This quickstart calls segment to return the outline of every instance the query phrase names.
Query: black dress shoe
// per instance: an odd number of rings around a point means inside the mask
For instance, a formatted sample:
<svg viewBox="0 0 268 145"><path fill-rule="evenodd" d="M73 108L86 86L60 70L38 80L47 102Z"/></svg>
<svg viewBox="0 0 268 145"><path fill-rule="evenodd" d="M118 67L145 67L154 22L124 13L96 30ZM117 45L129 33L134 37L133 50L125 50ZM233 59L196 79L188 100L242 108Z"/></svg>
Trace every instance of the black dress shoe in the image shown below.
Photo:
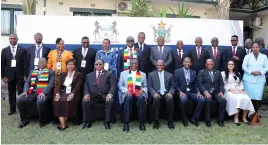
<svg viewBox="0 0 268 145"><path fill-rule="evenodd" d="M183 120L182 119L182 123L184 127L188 127L188 123L187 119Z"/></svg>
<svg viewBox="0 0 268 145"><path fill-rule="evenodd" d="M86 121L83 127L83 129L89 128L93 125L91 123L87 122Z"/></svg>
<svg viewBox="0 0 268 145"><path fill-rule="evenodd" d="M39 124L40 128L41 128L47 125L48 124L50 123L47 121L43 122L39 122Z"/></svg>
<svg viewBox="0 0 268 145"><path fill-rule="evenodd" d="M199 124L197 120L190 120L191 123L197 127L199 126Z"/></svg>
<svg viewBox="0 0 268 145"><path fill-rule="evenodd" d="M154 126L153 124L153 129L159 129L160 126L159 121L155 121Z"/></svg>
<svg viewBox="0 0 268 145"><path fill-rule="evenodd" d="M174 129L175 128L173 123L168 123L168 128L170 129Z"/></svg>
<svg viewBox="0 0 268 145"><path fill-rule="evenodd" d="M19 124L19 128L22 128L28 125L29 123L29 121L22 121L20 125Z"/></svg>
<svg viewBox="0 0 268 145"><path fill-rule="evenodd" d="M15 114L15 111L10 111L7 115L9 116Z"/></svg>
<svg viewBox="0 0 268 145"><path fill-rule="evenodd" d="M67 124L65 128L61 128L58 130L62 131L66 130L68 128Z"/></svg>
<svg viewBox="0 0 268 145"><path fill-rule="evenodd" d="M111 123L106 122L105 124L105 128L106 130L111 129L110 124Z"/></svg>
<svg viewBox="0 0 268 145"><path fill-rule="evenodd" d="M212 127L212 125L210 121L206 121L205 124L207 127Z"/></svg>
<svg viewBox="0 0 268 145"><path fill-rule="evenodd" d="M124 123L123 127L123 131L129 132L129 124L128 123Z"/></svg>
<svg viewBox="0 0 268 145"><path fill-rule="evenodd" d="M220 127L224 127L224 121L217 121L217 122ZM240 126L240 123L239 124Z"/></svg>
<svg viewBox="0 0 268 145"><path fill-rule="evenodd" d="M140 123L139 127L141 131L145 131L146 129L144 123Z"/></svg>

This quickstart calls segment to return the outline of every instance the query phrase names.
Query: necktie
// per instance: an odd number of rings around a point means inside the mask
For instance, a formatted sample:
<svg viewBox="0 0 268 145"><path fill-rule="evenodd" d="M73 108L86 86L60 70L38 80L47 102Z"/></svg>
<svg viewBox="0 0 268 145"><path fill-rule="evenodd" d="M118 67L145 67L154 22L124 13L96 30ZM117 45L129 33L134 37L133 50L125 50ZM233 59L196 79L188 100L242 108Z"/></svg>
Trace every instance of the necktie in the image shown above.
<svg viewBox="0 0 268 145"><path fill-rule="evenodd" d="M216 59L217 55L216 47L214 47L214 59Z"/></svg>
<svg viewBox="0 0 268 145"><path fill-rule="evenodd" d="M142 43L140 43L139 49L142 53Z"/></svg>
<svg viewBox="0 0 268 145"><path fill-rule="evenodd" d="M200 51L200 47L198 47L197 50L198 50L197 54L198 60L201 54Z"/></svg>
<svg viewBox="0 0 268 145"><path fill-rule="evenodd" d="M190 81L190 75L189 70L184 72L186 72L186 78L187 86Z"/></svg>
<svg viewBox="0 0 268 145"><path fill-rule="evenodd" d="M163 72L160 72L160 94L163 95L164 95L166 90L165 89L164 79Z"/></svg>
<svg viewBox="0 0 268 145"><path fill-rule="evenodd" d="M40 52L41 48L39 44L38 47L36 57L39 58L40 58Z"/></svg>
<svg viewBox="0 0 268 145"><path fill-rule="evenodd" d="M232 55L235 56L236 54L235 50L235 46L233 46Z"/></svg>
<svg viewBox="0 0 268 145"><path fill-rule="evenodd" d="M13 57L15 57L15 47L13 45L12 50Z"/></svg>
<svg viewBox="0 0 268 145"><path fill-rule="evenodd" d="M99 70L97 78L96 82L97 80L97 85L100 86L100 78L101 74L100 76L101 72Z"/></svg>
<svg viewBox="0 0 268 145"><path fill-rule="evenodd" d="M178 55L180 61L181 59L181 50L179 50L179 54Z"/></svg>
<svg viewBox="0 0 268 145"><path fill-rule="evenodd" d="M134 59L133 58L132 48L129 49L130 53L130 59Z"/></svg>
<svg viewBox="0 0 268 145"><path fill-rule="evenodd" d="M214 81L213 72L209 72L211 79L212 83Z"/></svg>
<svg viewBox="0 0 268 145"><path fill-rule="evenodd" d="M250 52L249 48L248 50L247 48L247 54L251 53Z"/></svg>

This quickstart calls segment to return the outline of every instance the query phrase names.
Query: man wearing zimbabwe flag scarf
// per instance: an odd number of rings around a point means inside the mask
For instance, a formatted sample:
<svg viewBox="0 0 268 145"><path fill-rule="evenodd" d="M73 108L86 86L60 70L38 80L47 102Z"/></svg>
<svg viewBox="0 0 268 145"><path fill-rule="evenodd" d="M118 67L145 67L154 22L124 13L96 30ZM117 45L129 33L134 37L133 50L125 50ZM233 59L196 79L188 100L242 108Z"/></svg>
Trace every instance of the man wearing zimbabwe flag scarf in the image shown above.
<svg viewBox="0 0 268 145"><path fill-rule="evenodd" d="M139 125L140 130L145 131L146 129L144 123L145 109L146 103L148 96L147 91L148 93L147 86L146 74L138 70L138 60L133 58L130 62L130 70L126 70L122 72L121 71L120 79L118 84L119 88L119 96L120 104L124 106L123 113L124 111L124 122L123 131L129 132L129 123L131 116L130 117L133 101L137 106L139 119L140 121L140 127Z"/></svg>
<svg viewBox="0 0 268 145"><path fill-rule="evenodd" d="M24 85L24 91L23 93L19 95L19 97L17 101L17 105L19 110L21 119L21 123L18 128L23 128L29 124L29 118L37 112L33 111L37 109L34 108L37 108L39 116L40 123L40 127L42 127L47 123L49 113L47 103L53 98L49 98L49 95L54 85L54 73L53 71L46 68L46 59L44 58L40 58L38 68L31 71Z"/></svg>

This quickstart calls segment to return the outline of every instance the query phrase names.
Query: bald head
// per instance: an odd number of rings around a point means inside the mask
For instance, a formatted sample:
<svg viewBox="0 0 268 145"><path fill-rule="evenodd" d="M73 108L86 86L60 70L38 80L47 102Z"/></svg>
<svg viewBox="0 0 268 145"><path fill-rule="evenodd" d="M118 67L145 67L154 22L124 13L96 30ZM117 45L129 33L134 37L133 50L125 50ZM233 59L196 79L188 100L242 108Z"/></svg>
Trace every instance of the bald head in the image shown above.
<svg viewBox="0 0 268 145"><path fill-rule="evenodd" d="M247 49L251 49L253 44L253 41L252 40L248 38L248 40L247 38L245 42L245 46Z"/></svg>
<svg viewBox="0 0 268 145"><path fill-rule="evenodd" d="M42 69L44 69L46 66L47 62L46 58L41 58L39 59L39 63L38 67Z"/></svg>
<svg viewBox="0 0 268 145"><path fill-rule="evenodd" d="M206 62L205 67L206 65L206 68L210 71L212 71L214 67L214 63L212 59L207 59Z"/></svg>
<svg viewBox="0 0 268 145"><path fill-rule="evenodd" d="M211 40L211 45L214 47L218 47L218 42L219 42L217 37L213 37Z"/></svg>
<svg viewBox="0 0 268 145"><path fill-rule="evenodd" d="M160 73L161 72L164 70L165 66L164 61L162 60L158 60L157 63L157 69Z"/></svg>
<svg viewBox="0 0 268 145"><path fill-rule="evenodd" d="M11 45L13 46L17 45L18 38L17 34L11 34L9 37L10 46Z"/></svg>
<svg viewBox="0 0 268 145"><path fill-rule="evenodd" d="M131 48L132 46L133 48L134 42L135 44L134 37L130 36L128 38L127 36L126 44L127 42L127 46Z"/></svg>
<svg viewBox="0 0 268 145"><path fill-rule="evenodd" d="M184 45L182 40L178 40L176 45L177 47L177 49L182 50Z"/></svg>
<svg viewBox="0 0 268 145"><path fill-rule="evenodd" d="M195 41L196 47L200 48L201 47L203 42L201 37L196 37Z"/></svg>
<svg viewBox="0 0 268 145"><path fill-rule="evenodd" d="M158 46L162 47L163 46L165 42L165 38L163 36L159 36L157 40L158 44Z"/></svg>

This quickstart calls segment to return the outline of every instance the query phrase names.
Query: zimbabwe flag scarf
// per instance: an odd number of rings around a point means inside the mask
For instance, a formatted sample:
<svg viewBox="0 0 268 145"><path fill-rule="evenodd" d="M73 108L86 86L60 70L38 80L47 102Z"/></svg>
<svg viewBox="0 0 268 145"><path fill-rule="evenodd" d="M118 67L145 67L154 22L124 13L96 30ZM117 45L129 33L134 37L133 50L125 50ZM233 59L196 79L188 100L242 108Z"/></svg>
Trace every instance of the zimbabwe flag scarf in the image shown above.
<svg viewBox="0 0 268 145"><path fill-rule="evenodd" d="M36 86L36 91L38 95L42 93L44 89L48 86L48 82L49 70L47 68L43 69L38 79L38 74L39 74L41 70L38 68L34 70L31 75L31 82L30 87L28 91L28 94L32 94L33 91L35 86ZM36 83L37 79L38 81L36 85Z"/></svg>
<svg viewBox="0 0 268 145"><path fill-rule="evenodd" d="M136 71L136 80L134 85L133 83L132 74L131 75L131 70L129 70L128 79L128 89L131 93L132 94L136 96L138 96L138 94L141 89L141 75L139 70ZM134 86L135 84L135 89L134 91Z"/></svg>
<svg viewBox="0 0 268 145"><path fill-rule="evenodd" d="M130 61L131 59L129 55L130 54L132 53L133 59L135 59L133 58L137 59L137 49L136 48L132 49L131 47L132 51L130 52L129 53L130 49L126 49L128 48L124 49L124 70L128 70L130 67Z"/></svg>

